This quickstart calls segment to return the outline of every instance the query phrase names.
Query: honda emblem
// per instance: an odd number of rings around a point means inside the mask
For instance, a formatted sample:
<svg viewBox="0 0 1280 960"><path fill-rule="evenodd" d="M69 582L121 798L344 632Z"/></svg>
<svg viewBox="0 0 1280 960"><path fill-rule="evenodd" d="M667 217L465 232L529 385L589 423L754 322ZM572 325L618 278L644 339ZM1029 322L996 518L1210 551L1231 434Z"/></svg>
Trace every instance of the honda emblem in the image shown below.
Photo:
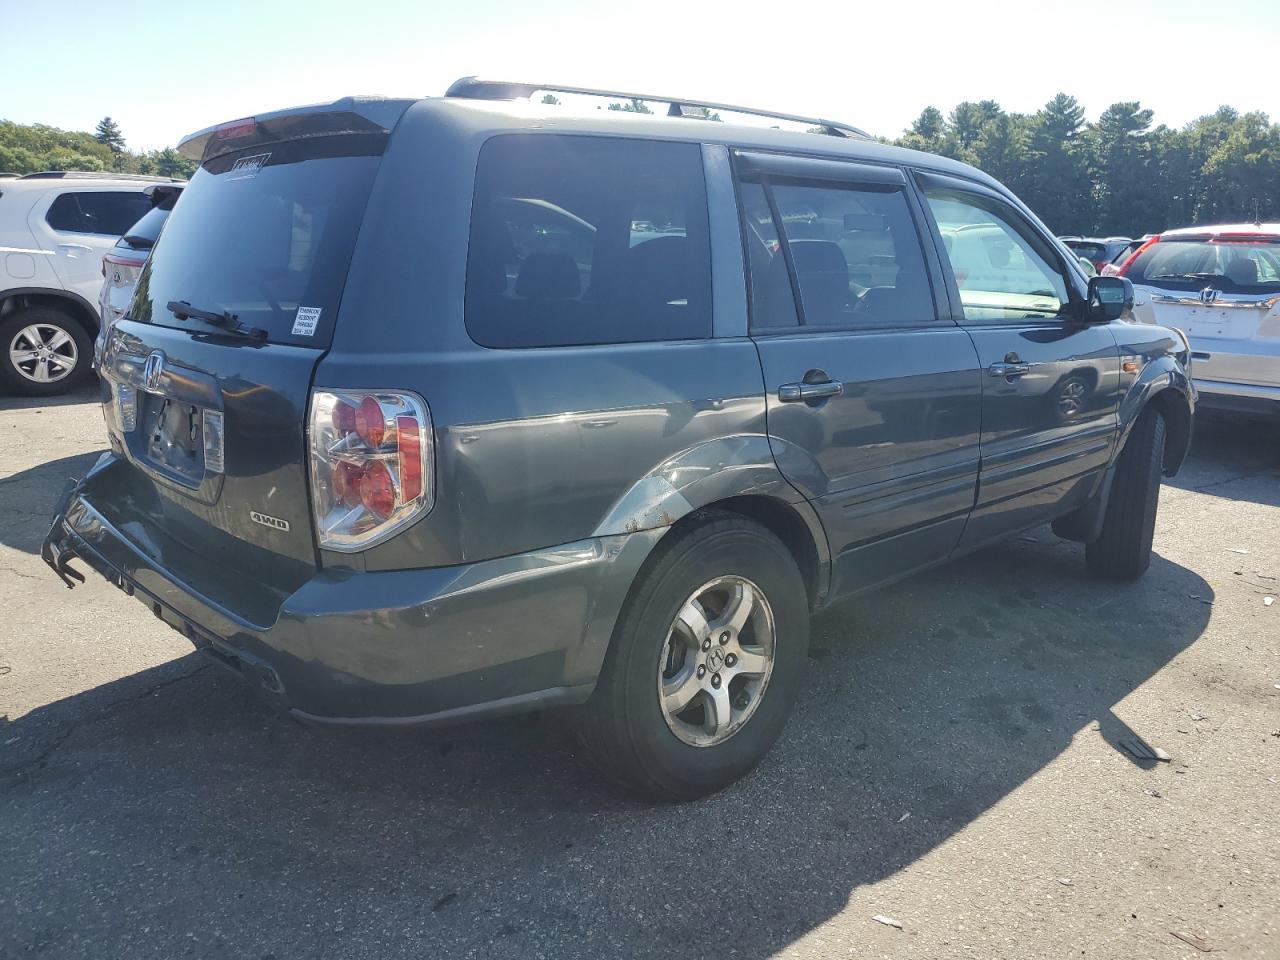
<svg viewBox="0 0 1280 960"><path fill-rule="evenodd" d="M1208 305L1213 304L1217 299L1219 295L1219 291L1211 287L1207 287L1199 292L1199 298L1202 303Z"/></svg>
<svg viewBox="0 0 1280 960"><path fill-rule="evenodd" d="M161 378L164 372L165 357L161 351L154 351L146 358L143 381L144 387L148 392L154 393L158 391Z"/></svg>

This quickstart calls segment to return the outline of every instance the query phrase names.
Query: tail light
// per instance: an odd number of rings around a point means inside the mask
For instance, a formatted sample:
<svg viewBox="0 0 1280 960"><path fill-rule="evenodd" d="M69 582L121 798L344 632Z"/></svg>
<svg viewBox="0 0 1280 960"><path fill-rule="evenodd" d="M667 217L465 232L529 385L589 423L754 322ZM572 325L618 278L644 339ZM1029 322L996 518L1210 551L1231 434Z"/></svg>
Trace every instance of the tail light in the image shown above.
<svg viewBox="0 0 1280 960"><path fill-rule="evenodd" d="M432 430L428 408L418 396L406 393L333 391L313 391L310 410L311 492L317 537L321 548L347 552L362 550L385 539L430 510L434 499L433 480L434 475Z"/></svg>
<svg viewBox="0 0 1280 960"><path fill-rule="evenodd" d="M1115 276L1125 276L1138 257L1142 255L1153 245L1159 242L1160 238L1156 236L1147 241L1140 246L1120 265L1116 269Z"/></svg>

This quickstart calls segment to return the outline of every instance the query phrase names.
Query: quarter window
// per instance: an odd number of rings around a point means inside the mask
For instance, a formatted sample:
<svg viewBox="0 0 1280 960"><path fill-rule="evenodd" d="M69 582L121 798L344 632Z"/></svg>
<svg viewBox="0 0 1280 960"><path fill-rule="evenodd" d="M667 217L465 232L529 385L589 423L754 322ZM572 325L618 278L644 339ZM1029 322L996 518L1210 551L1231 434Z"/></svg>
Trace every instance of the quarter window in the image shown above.
<svg viewBox="0 0 1280 960"><path fill-rule="evenodd" d="M553 135L508 135L492 139L481 149L472 218L466 285L466 325L474 340L489 347L530 347L707 338L711 330L710 248L700 148L694 144Z"/></svg>
<svg viewBox="0 0 1280 960"><path fill-rule="evenodd" d="M755 183L743 184L742 199L752 279L754 328L761 329L795 327L857 327L924 323L937 318L918 234L902 190L878 189L869 186L781 182L768 187ZM793 303L791 278L773 217L779 217L799 294L800 314Z"/></svg>
<svg viewBox="0 0 1280 960"><path fill-rule="evenodd" d="M1006 213L997 201L957 191L928 189L925 194L938 226L958 286L966 321L993 321L1055 317L1062 313L1070 302L1065 279L1054 265L1046 242L1027 231L1011 213Z"/></svg>
<svg viewBox="0 0 1280 960"><path fill-rule="evenodd" d="M70 192L59 195L52 203L46 215L46 222L57 231L118 236L127 232L132 225L151 209L150 199L141 192L105 192Z"/></svg>

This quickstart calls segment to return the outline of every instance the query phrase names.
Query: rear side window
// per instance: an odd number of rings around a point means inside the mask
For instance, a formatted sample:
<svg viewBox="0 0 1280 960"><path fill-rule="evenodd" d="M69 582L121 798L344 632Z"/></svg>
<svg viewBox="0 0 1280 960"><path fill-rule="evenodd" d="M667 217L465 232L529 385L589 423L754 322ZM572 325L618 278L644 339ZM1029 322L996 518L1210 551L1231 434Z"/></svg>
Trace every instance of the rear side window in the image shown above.
<svg viewBox="0 0 1280 960"><path fill-rule="evenodd" d="M471 337L484 346L504 348L694 339L711 335L710 249L700 147L694 144L553 135L509 135L492 138L480 151L470 237L466 289L466 324Z"/></svg>
<svg viewBox="0 0 1280 960"><path fill-rule="evenodd" d="M1133 282L1169 289L1191 291L1210 287L1228 293L1280 292L1280 237L1271 238L1216 240L1188 238L1162 241L1151 245L1128 270L1127 275Z"/></svg>
<svg viewBox="0 0 1280 960"><path fill-rule="evenodd" d="M381 134L352 134L270 143L211 159L195 174L168 219L139 280L132 307L133 320L205 332L219 329L194 318L178 320L167 304L182 301L201 311L233 314L242 325L264 329L269 341L321 346L328 344L357 235L387 138Z"/></svg>
<svg viewBox="0 0 1280 960"><path fill-rule="evenodd" d="M856 184L774 183L768 188L756 183L744 183L742 193L753 295L752 326L756 329L776 329L796 326L852 328L925 323L937 318L918 234L903 191ZM793 300L786 253L799 290L799 315ZM774 222L775 210L783 225L780 239ZM770 190L774 204L767 204Z"/></svg>
<svg viewBox="0 0 1280 960"><path fill-rule="evenodd" d="M140 192L70 192L59 195L52 203L46 215L46 221L52 228L61 232L69 232L120 236L151 208L150 199Z"/></svg>

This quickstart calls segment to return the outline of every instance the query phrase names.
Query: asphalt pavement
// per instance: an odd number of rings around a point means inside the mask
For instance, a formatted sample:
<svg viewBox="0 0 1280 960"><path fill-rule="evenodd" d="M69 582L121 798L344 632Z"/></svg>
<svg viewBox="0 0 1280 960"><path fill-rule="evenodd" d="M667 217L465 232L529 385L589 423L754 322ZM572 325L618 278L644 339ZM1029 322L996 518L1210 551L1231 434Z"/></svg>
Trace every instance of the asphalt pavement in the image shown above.
<svg viewBox="0 0 1280 960"><path fill-rule="evenodd" d="M231 674L209 665L138 603L97 578L69 593L37 556L63 478L83 473L104 445L102 414L88 391L48 405L0 398L0 958L535 958L1197 957L1205 947L1231 958L1280 958L1280 427L1203 420L1186 470L1163 487L1152 570L1136 585L1091 580L1080 548L1042 528L818 616L803 697L781 741L753 776L712 798L688 805L647 805L616 796L584 764L558 716L538 716L434 731L348 732L308 728L261 707ZM1139 760L1123 744L1138 739L1169 753L1171 761Z"/></svg>

